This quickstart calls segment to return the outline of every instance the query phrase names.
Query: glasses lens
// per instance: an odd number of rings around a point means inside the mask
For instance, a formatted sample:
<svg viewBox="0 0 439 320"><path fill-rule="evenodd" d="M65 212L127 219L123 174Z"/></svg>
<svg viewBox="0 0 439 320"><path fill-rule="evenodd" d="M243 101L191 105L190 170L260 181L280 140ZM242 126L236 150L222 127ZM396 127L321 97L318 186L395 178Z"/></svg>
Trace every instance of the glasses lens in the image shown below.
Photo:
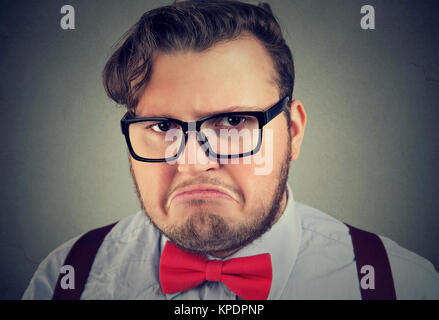
<svg viewBox="0 0 439 320"><path fill-rule="evenodd" d="M201 131L206 137L213 152L219 155L226 156L248 153L256 149L260 139L259 121L256 117L247 115L232 114L230 115L216 117L204 122L201 127Z"/></svg>
<svg viewBox="0 0 439 320"><path fill-rule="evenodd" d="M183 131L180 125L171 121L143 121L139 122L131 123L129 127L129 135L131 144L134 151L137 155L143 158L154 159L167 159L175 157L181 145L183 137Z"/></svg>

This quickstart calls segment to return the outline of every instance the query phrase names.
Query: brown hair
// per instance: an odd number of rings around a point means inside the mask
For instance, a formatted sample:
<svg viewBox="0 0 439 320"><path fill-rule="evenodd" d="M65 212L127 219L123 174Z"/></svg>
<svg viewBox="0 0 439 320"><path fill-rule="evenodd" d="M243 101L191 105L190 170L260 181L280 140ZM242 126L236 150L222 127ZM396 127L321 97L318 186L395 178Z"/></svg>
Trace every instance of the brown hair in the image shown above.
<svg viewBox="0 0 439 320"><path fill-rule="evenodd" d="M268 4L264 3L253 5L232 0L187 0L151 10L145 13L140 19L125 35L122 39L123 43L113 54L107 62L103 71L103 83L108 96L117 103L125 106L134 114L138 101L138 96L141 89L148 81L152 68L152 55L156 52L166 53L185 50L193 50L199 52L210 48L219 42L236 39L244 32L248 32L256 37L264 45L272 59L277 74L276 81L280 91L280 98L288 95L292 97L294 82L294 66L292 54L283 37L281 29Z"/></svg>

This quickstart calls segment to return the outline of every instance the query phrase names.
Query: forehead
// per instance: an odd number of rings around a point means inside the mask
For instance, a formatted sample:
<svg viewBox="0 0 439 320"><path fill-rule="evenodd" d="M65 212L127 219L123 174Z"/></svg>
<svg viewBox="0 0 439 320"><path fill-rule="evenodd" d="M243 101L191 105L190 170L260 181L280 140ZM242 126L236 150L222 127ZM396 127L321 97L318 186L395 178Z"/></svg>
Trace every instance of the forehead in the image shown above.
<svg viewBox="0 0 439 320"><path fill-rule="evenodd" d="M267 106L277 101L279 97L279 90L275 81L275 72L272 60L263 45L257 40L250 36L244 36L235 40L220 43L205 51L201 52L188 51L169 53L159 53L154 56L152 72L150 80L141 94L136 113L138 117L149 116L166 116L188 121L197 119L204 115L225 111L235 107L235 111L244 109L251 110L263 106Z"/></svg>

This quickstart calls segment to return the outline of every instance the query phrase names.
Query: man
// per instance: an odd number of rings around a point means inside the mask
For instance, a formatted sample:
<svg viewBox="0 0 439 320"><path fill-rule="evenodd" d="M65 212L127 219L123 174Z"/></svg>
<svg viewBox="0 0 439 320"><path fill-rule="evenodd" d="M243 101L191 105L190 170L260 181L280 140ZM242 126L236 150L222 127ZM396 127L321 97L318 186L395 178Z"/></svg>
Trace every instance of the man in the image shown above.
<svg viewBox="0 0 439 320"><path fill-rule="evenodd" d="M292 55L282 36L280 28L267 4L256 6L233 1L193 1L180 2L145 13L107 63L103 75L105 88L112 99L128 109L121 123L129 151L129 162L142 210L112 225L73 239L53 251L40 265L24 295L25 299L75 298L88 299L414 299L439 299L439 277L430 262L400 247L391 240L357 230L321 212L294 201L292 192L287 183L289 164L298 158L308 118L300 100L293 99L294 69ZM69 278L64 266L71 266L75 277Z"/></svg>

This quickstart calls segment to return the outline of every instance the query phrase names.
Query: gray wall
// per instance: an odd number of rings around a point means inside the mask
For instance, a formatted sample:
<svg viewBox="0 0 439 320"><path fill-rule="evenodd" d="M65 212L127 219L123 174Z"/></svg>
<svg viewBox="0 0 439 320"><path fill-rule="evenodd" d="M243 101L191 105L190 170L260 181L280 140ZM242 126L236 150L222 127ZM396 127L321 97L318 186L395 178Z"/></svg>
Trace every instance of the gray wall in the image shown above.
<svg viewBox="0 0 439 320"><path fill-rule="evenodd" d="M269 1L284 27L295 56L297 71L296 97L301 99L308 113L309 120L301 157L292 166L290 180L296 199L356 226L392 238L401 245L427 258L439 267L437 197L438 164L438 116L439 82L437 1L315 1ZM169 1L57 1L2 0L0 14L1 56L0 64L1 148L0 152L1 180L0 250L1 254L0 299L20 298L38 264L51 250L79 233L113 222L137 211L139 207L129 173L125 143L119 129L119 121L124 111L106 98L100 79L101 70L116 41L146 11ZM376 12L376 31L363 31L360 27L360 7L365 4L374 5ZM72 4L76 10L76 30L64 31L59 27L62 4Z"/></svg>

